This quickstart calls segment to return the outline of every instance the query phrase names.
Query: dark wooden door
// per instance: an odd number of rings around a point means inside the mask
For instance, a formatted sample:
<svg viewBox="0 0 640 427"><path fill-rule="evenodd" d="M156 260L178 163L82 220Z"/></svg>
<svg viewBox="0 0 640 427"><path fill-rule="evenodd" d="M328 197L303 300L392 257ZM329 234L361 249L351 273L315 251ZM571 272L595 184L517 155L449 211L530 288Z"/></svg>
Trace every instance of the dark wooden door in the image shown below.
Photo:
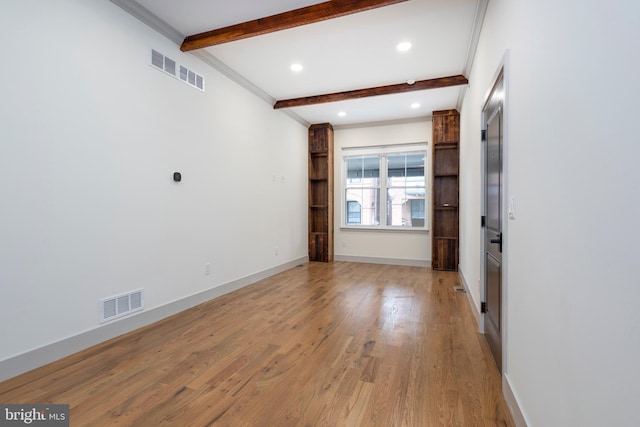
<svg viewBox="0 0 640 427"><path fill-rule="evenodd" d="M485 289L486 307L484 323L487 341L500 371L502 367L502 297L503 289L502 276L503 222L502 207L503 193L503 118L502 89L503 81L501 78L491 96L490 101L484 111L487 126L486 131L485 176L485 204L486 210L485 233Z"/></svg>

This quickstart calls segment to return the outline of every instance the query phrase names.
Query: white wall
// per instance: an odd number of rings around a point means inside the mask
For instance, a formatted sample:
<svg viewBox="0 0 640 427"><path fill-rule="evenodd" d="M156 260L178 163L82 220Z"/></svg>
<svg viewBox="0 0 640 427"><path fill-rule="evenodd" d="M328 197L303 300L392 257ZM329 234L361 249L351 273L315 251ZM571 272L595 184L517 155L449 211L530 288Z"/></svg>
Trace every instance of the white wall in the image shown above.
<svg viewBox="0 0 640 427"><path fill-rule="evenodd" d="M31 1L5 3L0 17L0 40L4 66L0 67L0 295L0 361L99 327L99 299L143 287L146 309L153 309L249 275L307 256L307 129L227 79L108 1L59 0L54 2ZM149 66L152 47L206 77L205 94ZM184 179L179 184L172 182L173 171L180 171ZM211 263L212 274L204 276L204 263Z"/></svg>
<svg viewBox="0 0 640 427"><path fill-rule="evenodd" d="M426 118L420 122L397 124L386 124L374 126L366 126L354 128L336 128L334 134L334 168L335 172L334 205L334 251L336 259L359 260L373 262L405 263L419 265L430 265L431 259L431 238L429 233L414 231L372 231L341 229L343 204L342 197L342 148L400 144L422 142L431 142L431 120ZM427 206L427 211L430 212L430 192L429 188ZM431 158L429 150L428 158Z"/></svg>
<svg viewBox="0 0 640 427"><path fill-rule="evenodd" d="M490 0L461 115L461 194L465 201L461 223L461 269L473 288L480 271L480 231L478 222L480 198L480 108L505 51L509 49L506 197L516 197L516 219L506 223L505 254L509 257L506 278L506 354L504 378L518 400L521 411L530 426L640 426L637 398L640 393L640 309L640 264L637 259L640 230L636 224L640 214L637 119L640 88L637 78L640 73L640 3L616 0L611 2ZM471 293L478 304L480 291L476 288Z"/></svg>

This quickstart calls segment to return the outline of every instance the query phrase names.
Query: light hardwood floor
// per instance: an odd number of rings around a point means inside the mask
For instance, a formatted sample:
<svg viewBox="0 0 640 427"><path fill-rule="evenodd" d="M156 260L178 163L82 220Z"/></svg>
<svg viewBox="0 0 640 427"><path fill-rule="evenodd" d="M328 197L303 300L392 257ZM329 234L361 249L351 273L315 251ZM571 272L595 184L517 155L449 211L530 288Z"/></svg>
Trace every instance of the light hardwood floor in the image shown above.
<svg viewBox="0 0 640 427"><path fill-rule="evenodd" d="M0 384L0 403L70 403L71 426L331 426L513 426L500 390L500 376L471 314L466 295L453 290L459 279L457 273L433 271L428 268L335 262L305 264L206 303L159 322L12 379Z"/></svg>

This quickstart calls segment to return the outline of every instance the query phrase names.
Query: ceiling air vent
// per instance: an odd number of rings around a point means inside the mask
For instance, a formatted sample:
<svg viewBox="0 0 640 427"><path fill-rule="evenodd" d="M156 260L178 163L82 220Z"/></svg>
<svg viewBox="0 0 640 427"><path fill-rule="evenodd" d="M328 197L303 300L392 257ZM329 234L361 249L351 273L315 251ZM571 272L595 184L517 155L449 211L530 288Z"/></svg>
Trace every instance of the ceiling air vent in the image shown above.
<svg viewBox="0 0 640 427"><path fill-rule="evenodd" d="M151 52L151 65L160 70L174 77L178 78L189 85L202 91L205 91L204 77L182 65L177 65L175 61L159 52L152 49ZM177 71L179 68L179 75L177 75Z"/></svg>
<svg viewBox="0 0 640 427"><path fill-rule="evenodd" d="M100 300L100 321L101 323L119 318L132 313L143 310L143 289L139 289L134 291L106 298Z"/></svg>

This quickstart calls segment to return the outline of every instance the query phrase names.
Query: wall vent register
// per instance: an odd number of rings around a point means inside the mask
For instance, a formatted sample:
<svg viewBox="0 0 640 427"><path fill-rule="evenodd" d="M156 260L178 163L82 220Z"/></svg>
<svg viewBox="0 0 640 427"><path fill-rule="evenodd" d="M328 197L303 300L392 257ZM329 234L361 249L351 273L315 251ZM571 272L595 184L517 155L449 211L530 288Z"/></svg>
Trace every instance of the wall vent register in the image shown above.
<svg viewBox="0 0 640 427"><path fill-rule="evenodd" d="M100 321L101 323L112 320L143 310L143 289L139 289L133 291L106 298L100 300Z"/></svg>
<svg viewBox="0 0 640 427"><path fill-rule="evenodd" d="M170 75L199 90L204 91L205 87L204 77L197 73L182 65L178 64L172 59L155 50L151 49L151 65L156 68Z"/></svg>

